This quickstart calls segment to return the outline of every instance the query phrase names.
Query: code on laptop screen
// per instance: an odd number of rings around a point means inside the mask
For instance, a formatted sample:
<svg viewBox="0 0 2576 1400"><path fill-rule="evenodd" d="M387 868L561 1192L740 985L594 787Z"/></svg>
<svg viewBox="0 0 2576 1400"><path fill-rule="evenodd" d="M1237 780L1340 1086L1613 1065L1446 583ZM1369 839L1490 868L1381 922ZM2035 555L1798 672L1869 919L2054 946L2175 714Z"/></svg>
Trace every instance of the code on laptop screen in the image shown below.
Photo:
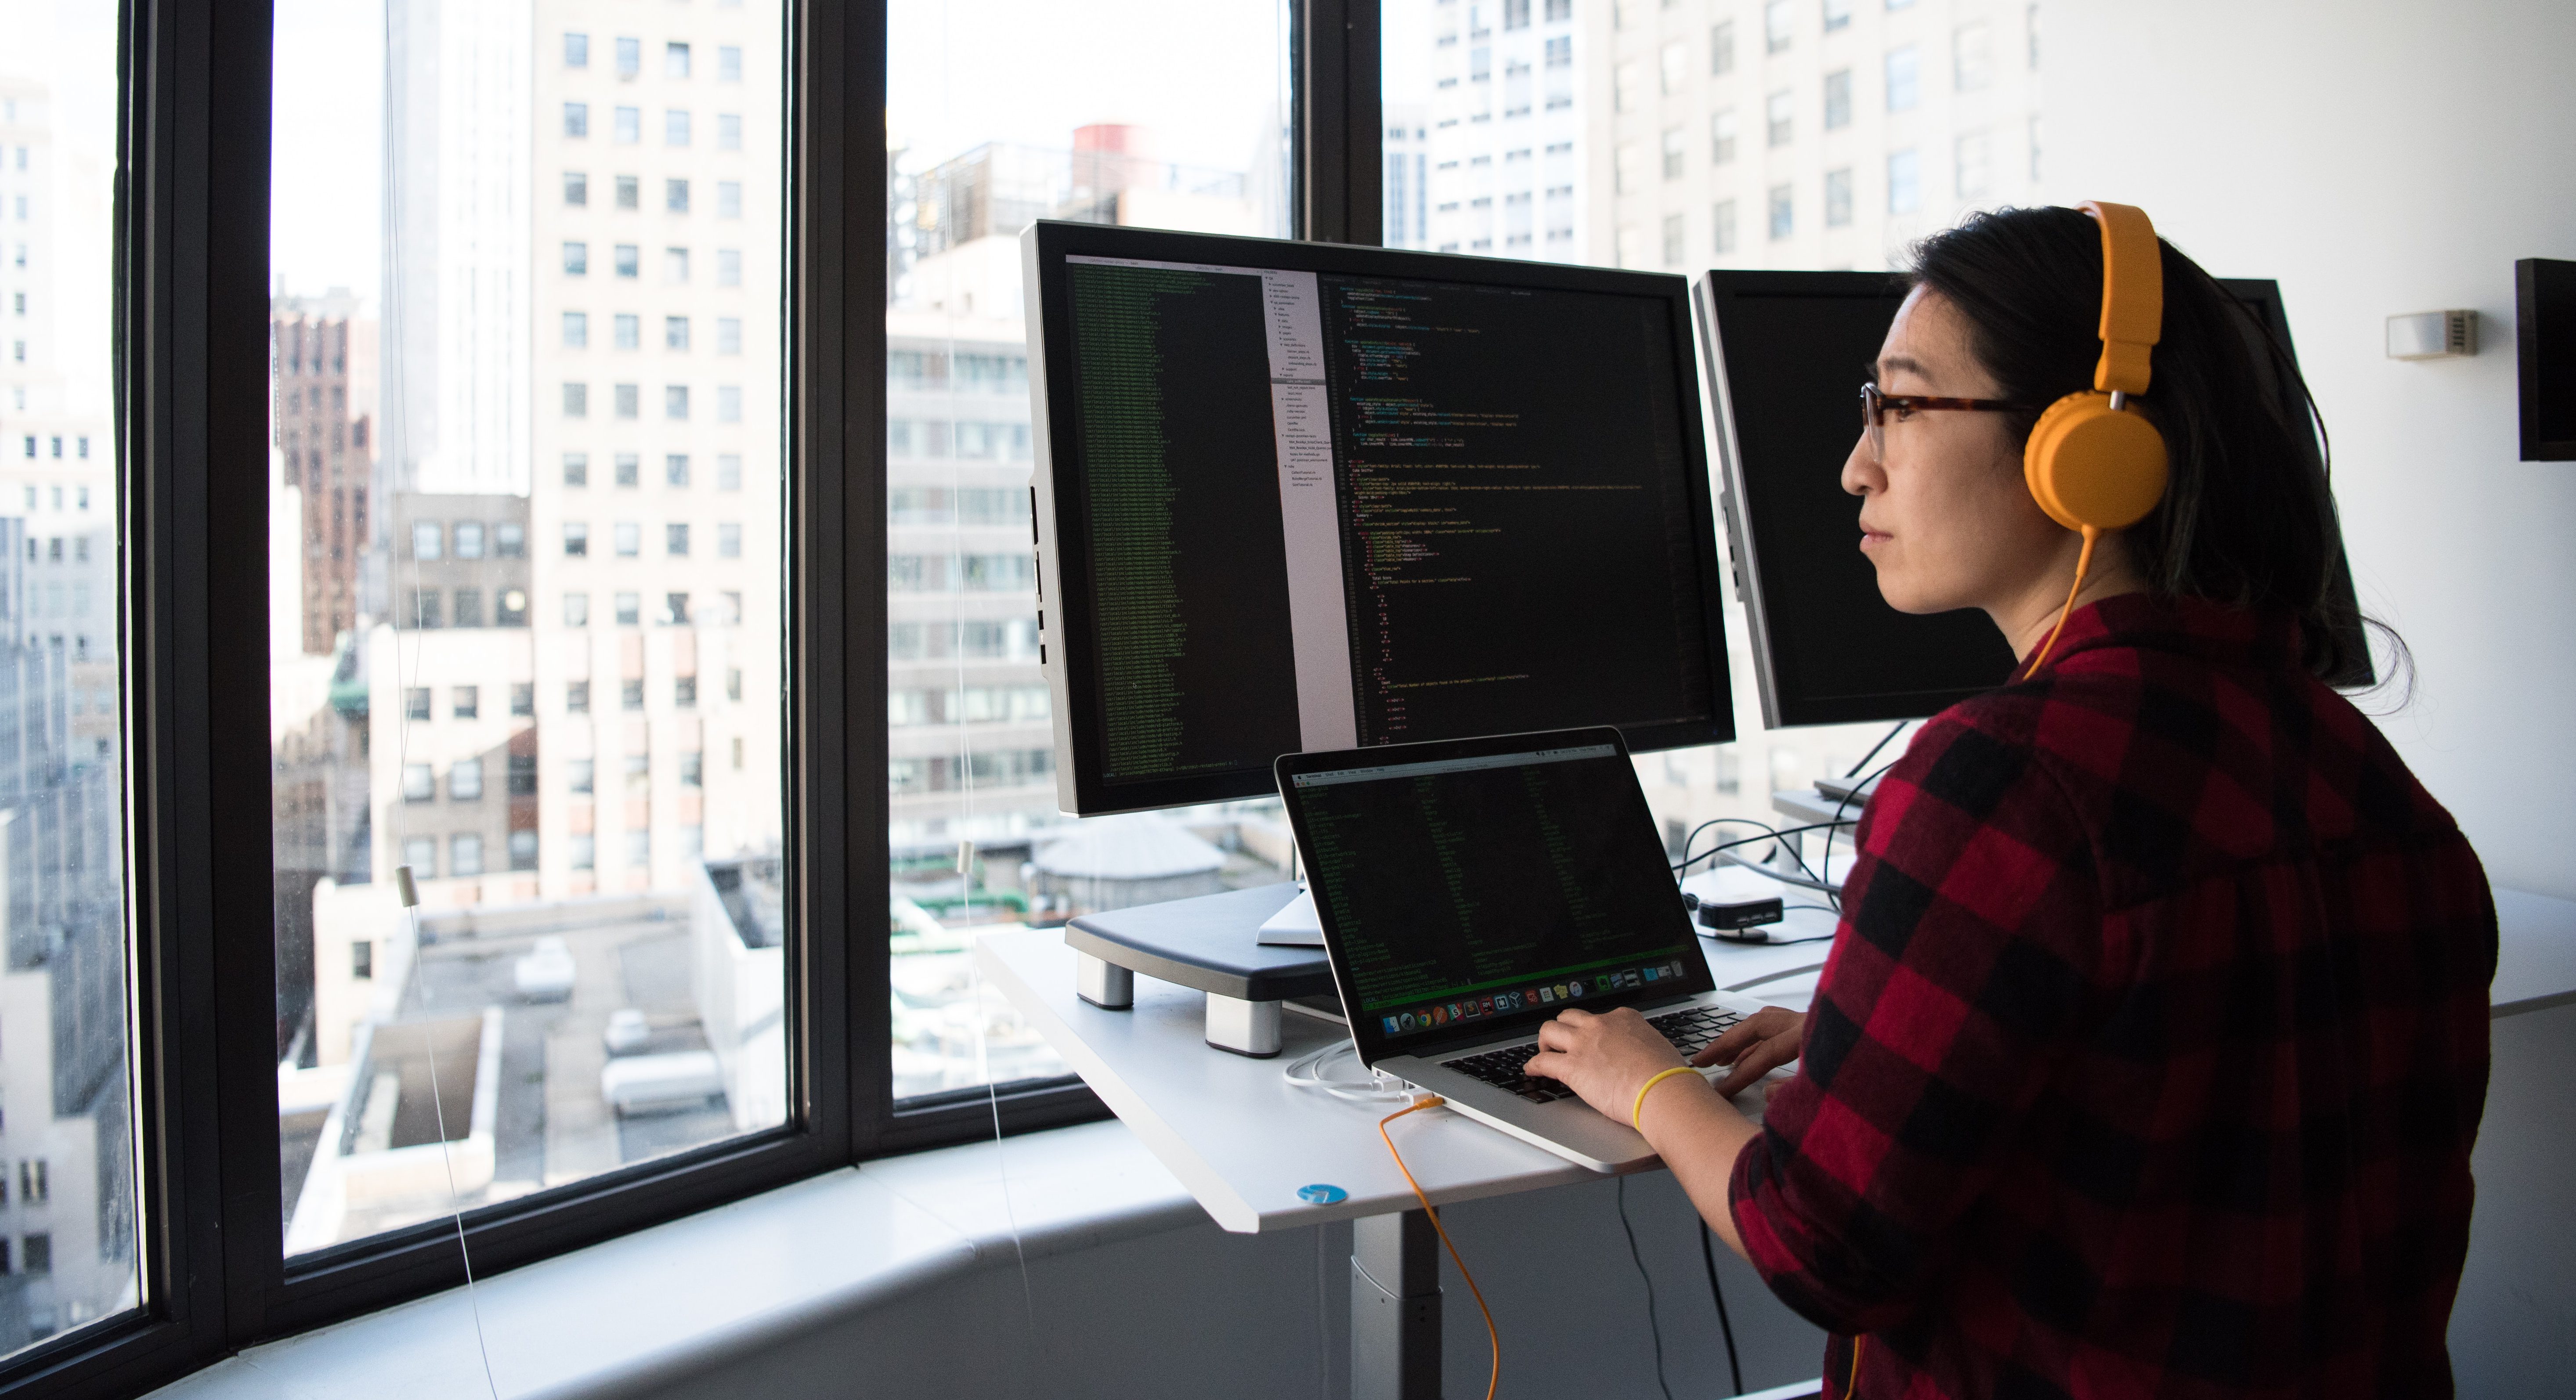
<svg viewBox="0 0 2576 1400"><path fill-rule="evenodd" d="M1455 1022L1602 998L1672 977L1701 957L1631 765L1607 744L1510 755L1461 758L1296 774L1311 882L1332 914L1358 1004L1352 1014L1375 1017L1391 1037L1444 1028Z"/></svg>

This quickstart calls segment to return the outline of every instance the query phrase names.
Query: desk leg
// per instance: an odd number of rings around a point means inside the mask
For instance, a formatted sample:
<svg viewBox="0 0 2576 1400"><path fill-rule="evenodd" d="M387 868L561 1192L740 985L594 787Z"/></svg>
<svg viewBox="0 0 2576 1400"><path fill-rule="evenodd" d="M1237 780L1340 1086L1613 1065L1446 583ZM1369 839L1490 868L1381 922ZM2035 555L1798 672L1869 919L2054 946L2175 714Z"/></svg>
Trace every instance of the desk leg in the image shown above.
<svg viewBox="0 0 2576 1400"><path fill-rule="evenodd" d="M1081 1000L1104 1009L1119 1010L1132 1009L1134 974L1131 969L1113 964L1088 953L1076 950L1076 993Z"/></svg>
<svg viewBox="0 0 2576 1400"><path fill-rule="evenodd" d="M1351 1357L1351 1400L1439 1400L1441 1389L1441 1299L1438 1244L1433 1226L1421 1210L1408 1210L1393 1214L1362 1217L1353 1222Z"/></svg>

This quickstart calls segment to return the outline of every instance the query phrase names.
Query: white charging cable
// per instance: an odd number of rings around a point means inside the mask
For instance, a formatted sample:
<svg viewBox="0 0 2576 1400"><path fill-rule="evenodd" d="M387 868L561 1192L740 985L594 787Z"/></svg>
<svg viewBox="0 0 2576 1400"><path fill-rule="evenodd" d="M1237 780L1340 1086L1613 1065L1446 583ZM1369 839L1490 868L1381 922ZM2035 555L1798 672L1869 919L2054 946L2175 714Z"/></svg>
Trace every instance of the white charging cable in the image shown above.
<svg viewBox="0 0 2576 1400"><path fill-rule="evenodd" d="M1356 1061L1356 1048L1353 1041L1344 1037L1289 1061L1282 1070L1284 1080L1295 1088L1321 1091L1346 1102L1363 1103L1409 1102L1413 1097L1412 1090L1391 1076L1372 1070L1367 1080L1336 1079L1325 1074L1323 1067L1339 1056L1348 1056Z"/></svg>

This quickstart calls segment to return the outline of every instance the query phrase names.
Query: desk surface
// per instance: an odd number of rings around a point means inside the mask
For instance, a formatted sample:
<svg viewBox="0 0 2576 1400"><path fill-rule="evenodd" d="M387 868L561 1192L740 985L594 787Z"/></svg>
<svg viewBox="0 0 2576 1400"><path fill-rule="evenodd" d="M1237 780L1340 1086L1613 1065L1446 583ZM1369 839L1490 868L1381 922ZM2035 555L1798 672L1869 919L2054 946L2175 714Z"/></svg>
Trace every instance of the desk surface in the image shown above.
<svg viewBox="0 0 2576 1400"><path fill-rule="evenodd" d="M1282 1055L1259 1061L1211 1049L1204 1042L1204 994L1140 975L1132 1011L1106 1011L1075 996L1073 954L1055 929L987 934L976 945L977 964L1224 1229L1241 1234L1298 1227L1415 1207L1414 1197L1379 1139L1376 1123L1398 1105L1350 1102L1285 1082L1285 1063L1342 1037L1338 1027L1293 1013L1282 1017ZM1411 1115L1393 1128L1398 1145L1434 1205L1595 1179L1596 1174L1442 1108ZM1782 949L1715 949L1709 956L1720 985L1821 961L1822 944ZM1800 1005L1810 976L1764 985L1751 994ZM1339 1186L1348 1198L1328 1206L1309 1205L1296 1192L1311 1183ZM1358 1079L1356 1063L1344 1057L1328 1067L1337 1079Z"/></svg>

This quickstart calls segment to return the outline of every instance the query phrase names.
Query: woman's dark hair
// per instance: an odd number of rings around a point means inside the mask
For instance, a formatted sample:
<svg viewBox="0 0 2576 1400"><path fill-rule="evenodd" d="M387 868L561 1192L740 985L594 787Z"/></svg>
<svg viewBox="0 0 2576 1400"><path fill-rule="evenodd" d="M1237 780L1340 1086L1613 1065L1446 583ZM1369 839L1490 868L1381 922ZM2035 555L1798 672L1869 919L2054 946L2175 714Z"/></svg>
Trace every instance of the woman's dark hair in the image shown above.
<svg viewBox="0 0 2576 1400"><path fill-rule="evenodd" d="M2189 595L2237 606L2287 607L2301 622L2306 668L2331 684L2367 685L2372 667L2343 558L2338 520L2313 401L2288 351L2259 319L2190 258L2163 243L2163 332L2153 355L2151 386L2135 403L2162 430L2171 464L2167 491L2157 509L2125 535L2153 590L2159 596ZM1971 350L1997 381L2003 398L2037 407L2017 416L2017 436L2026 437L2043 407L2068 394L2090 389L2102 348L2098 337L2104 268L2099 224L2075 208L2047 207L1980 212L1918 244L1910 280L1950 300L1970 324Z"/></svg>

